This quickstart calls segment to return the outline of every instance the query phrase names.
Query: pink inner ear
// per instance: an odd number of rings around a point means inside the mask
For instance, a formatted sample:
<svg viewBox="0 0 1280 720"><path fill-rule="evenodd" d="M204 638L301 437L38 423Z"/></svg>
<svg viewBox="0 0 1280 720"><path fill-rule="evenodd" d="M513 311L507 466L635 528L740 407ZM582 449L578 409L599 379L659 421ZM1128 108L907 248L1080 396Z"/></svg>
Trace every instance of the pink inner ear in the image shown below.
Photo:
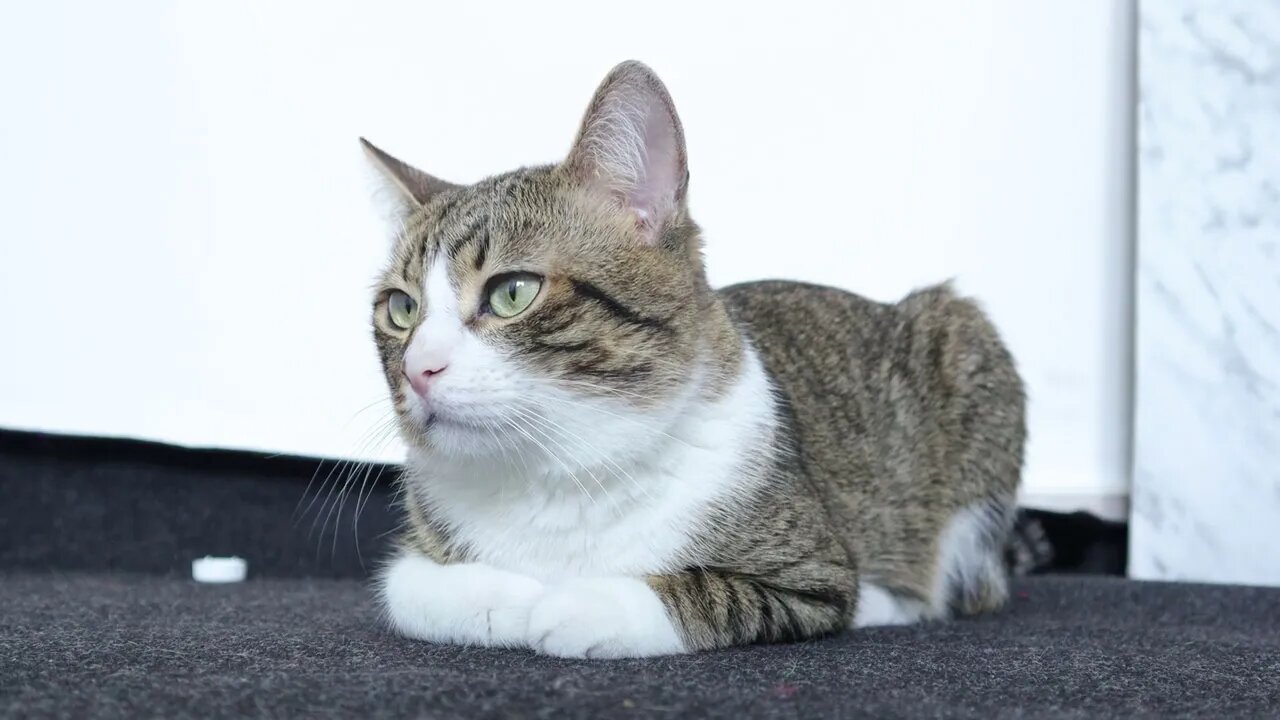
<svg viewBox="0 0 1280 720"><path fill-rule="evenodd" d="M650 70L637 63L625 63L614 70L597 91L566 164L580 181L610 195L622 208L631 213L644 242L656 243L660 231L682 199L686 174L683 141L678 119L663 86Z"/></svg>
<svg viewBox="0 0 1280 720"><path fill-rule="evenodd" d="M675 132L667 112L660 102L649 99L643 122L643 146L641 154L642 160L640 172L627 200L636 215L638 226L642 229L655 230L668 213L674 209L679 178L679 151Z"/></svg>

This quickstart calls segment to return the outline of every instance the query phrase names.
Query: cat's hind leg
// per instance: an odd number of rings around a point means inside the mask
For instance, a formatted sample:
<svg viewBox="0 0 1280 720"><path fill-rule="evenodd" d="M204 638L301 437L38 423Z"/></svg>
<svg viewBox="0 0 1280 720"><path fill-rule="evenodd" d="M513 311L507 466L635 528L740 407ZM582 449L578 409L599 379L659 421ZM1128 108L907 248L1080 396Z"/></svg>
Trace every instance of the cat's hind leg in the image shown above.
<svg viewBox="0 0 1280 720"><path fill-rule="evenodd" d="M1013 520L1014 506L1012 499L989 499L964 506L953 514L940 534L931 601L934 610L941 616L949 614L971 615L995 611L1004 605L1008 596L1008 580L1003 554L1006 539Z"/></svg>

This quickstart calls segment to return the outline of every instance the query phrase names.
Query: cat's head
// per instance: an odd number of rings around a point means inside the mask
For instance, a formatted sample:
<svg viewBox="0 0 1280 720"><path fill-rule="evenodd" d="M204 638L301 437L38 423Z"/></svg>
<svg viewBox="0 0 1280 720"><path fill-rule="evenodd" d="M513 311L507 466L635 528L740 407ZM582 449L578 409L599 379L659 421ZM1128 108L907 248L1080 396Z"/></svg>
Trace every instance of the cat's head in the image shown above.
<svg viewBox="0 0 1280 720"><path fill-rule="evenodd" d="M364 141L365 150L397 196L403 223L377 291L373 311L374 334L403 434L413 448L435 454L480 458L498 455L577 465L607 462L655 441L708 376L707 353L725 354L734 340L723 333L723 310L705 283L698 231L686 209L687 167L683 131L668 92L652 70L630 61L615 68L596 91L568 157L558 165L521 169L464 186L447 183L400 161Z"/></svg>

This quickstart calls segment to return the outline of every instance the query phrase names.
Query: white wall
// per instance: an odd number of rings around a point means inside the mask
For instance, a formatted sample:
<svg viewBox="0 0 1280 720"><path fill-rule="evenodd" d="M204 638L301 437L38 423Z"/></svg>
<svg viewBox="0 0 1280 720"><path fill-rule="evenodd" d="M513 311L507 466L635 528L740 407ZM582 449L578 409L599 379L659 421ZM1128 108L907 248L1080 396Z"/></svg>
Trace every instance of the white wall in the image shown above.
<svg viewBox="0 0 1280 720"><path fill-rule="evenodd" d="M459 181L562 156L593 87L616 60L642 58L666 78L685 122L691 157L693 209L706 230L711 275L720 284L772 275L835 284L884 300L951 275L988 305L1020 361L1032 394L1027 485L1036 494L1126 491L1129 336L1129 8L1111 0L1006 1L977 3L641 3L378 3L14 3L0 17L0 294L0 425L276 451L396 458L399 448L360 446L386 405L359 412L384 394L367 327L367 288L383 258L385 240L355 138L362 134L440 176Z"/></svg>

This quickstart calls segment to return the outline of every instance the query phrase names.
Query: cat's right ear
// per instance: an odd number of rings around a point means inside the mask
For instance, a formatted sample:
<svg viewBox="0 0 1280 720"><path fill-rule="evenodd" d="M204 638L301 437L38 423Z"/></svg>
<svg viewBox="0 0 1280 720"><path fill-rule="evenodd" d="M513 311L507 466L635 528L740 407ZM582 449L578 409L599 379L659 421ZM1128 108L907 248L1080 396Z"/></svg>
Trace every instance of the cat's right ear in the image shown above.
<svg viewBox="0 0 1280 720"><path fill-rule="evenodd" d="M386 183L394 198L394 202L401 217L409 214L426 204L439 193L461 187L439 179L412 166L392 156L361 137L360 142L365 154Z"/></svg>

